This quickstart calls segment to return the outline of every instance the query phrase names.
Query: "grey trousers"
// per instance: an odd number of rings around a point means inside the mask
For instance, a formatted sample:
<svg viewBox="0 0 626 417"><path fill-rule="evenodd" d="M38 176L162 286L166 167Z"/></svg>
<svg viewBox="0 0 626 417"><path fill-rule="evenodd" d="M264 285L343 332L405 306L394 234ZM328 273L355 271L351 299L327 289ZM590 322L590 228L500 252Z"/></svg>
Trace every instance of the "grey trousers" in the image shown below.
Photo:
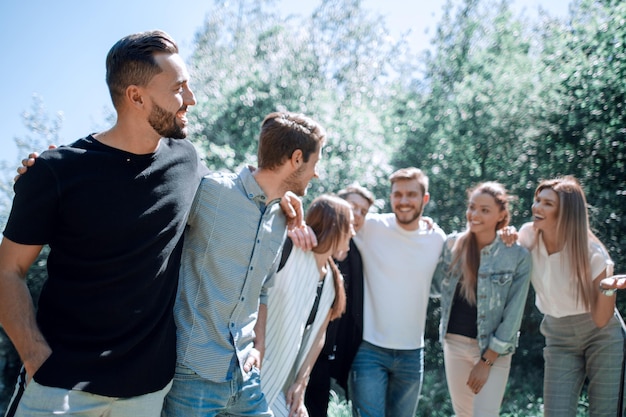
<svg viewBox="0 0 626 417"><path fill-rule="evenodd" d="M578 401L585 379L589 379L588 392L590 417L616 416L624 346L624 337L618 319L614 316L605 327L597 329L589 313L557 318L548 315L544 316L540 329L546 340L544 351L544 416L549 417L571 417L576 415Z"/></svg>

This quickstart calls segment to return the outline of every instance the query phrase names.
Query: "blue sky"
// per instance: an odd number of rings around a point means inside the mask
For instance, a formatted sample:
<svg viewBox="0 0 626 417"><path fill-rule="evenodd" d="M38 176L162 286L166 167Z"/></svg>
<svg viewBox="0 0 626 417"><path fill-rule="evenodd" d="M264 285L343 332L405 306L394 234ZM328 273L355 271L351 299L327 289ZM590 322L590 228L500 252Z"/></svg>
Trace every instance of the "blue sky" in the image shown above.
<svg viewBox="0 0 626 417"><path fill-rule="evenodd" d="M62 110L64 120L61 135L65 144L94 131L107 127L103 120L106 109L112 108L105 82L104 60L109 48L120 38L130 33L153 29L164 29L178 41L182 56L186 59L191 52L194 35L213 6L213 0L107 0L95 2L87 0L33 0L5 1L0 2L0 38L4 40L0 70L2 89L0 108L2 130L0 134L0 159L13 162L24 155L18 155L13 138L25 135L21 114L31 108L33 94L43 97L48 114L53 115ZM416 51L425 49L439 19L444 0L363 0L364 7L385 16L389 28L396 34L410 30L412 34L410 38ZM516 9L532 16L539 6L558 16L566 16L569 0L512 0ZM277 5L286 14L308 14L319 1L301 0L276 0Z"/></svg>

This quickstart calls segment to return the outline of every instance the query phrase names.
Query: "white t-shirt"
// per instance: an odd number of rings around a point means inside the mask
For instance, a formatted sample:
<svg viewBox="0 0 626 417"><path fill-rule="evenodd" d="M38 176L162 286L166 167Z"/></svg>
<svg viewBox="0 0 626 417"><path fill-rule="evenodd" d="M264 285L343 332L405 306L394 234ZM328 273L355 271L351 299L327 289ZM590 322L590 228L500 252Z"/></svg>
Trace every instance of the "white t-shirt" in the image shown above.
<svg viewBox="0 0 626 417"><path fill-rule="evenodd" d="M362 256L364 272L363 340L377 346L389 349L408 350L424 347L424 329L431 282L446 236L444 232L436 225L431 229L421 220L419 230L407 231L398 227L394 213L368 214L364 225L354 238L356 244Z"/></svg>
<svg viewBox="0 0 626 417"><path fill-rule="evenodd" d="M531 281L536 294L535 303L540 312L557 318L590 312L582 302L577 302L577 283L572 273L571 264L568 260L564 251L559 252L549 255L542 239L538 239L535 245L537 233L531 223L527 223L519 230L519 244L531 250L533 263L531 275ZM612 268L613 263L604 249L596 243L589 241L590 266L591 272L590 280L595 279L600 273L608 268L607 275Z"/></svg>

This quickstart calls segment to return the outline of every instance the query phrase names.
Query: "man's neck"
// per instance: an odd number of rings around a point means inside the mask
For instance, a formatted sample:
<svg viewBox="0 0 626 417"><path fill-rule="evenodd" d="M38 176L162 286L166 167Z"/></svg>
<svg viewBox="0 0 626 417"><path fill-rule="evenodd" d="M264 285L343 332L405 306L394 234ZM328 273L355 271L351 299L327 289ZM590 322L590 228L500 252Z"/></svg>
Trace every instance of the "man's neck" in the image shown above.
<svg viewBox="0 0 626 417"><path fill-rule="evenodd" d="M142 129L137 126L132 126L126 127L119 122L110 129L94 135L94 138L105 145L131 153L139 155L149 154L155 152L158 148L161 138L150 126L150 130Z"/></svg>
<svg viewBox="0 0 626 417"><path fill-rule="evenodd" d="M282 197L287 190L285 189L283 179L276 171L261 168L257 168L251 172L256 181L267 197L267 201L271 201Z"/></svg>
<svg viewBox="0 0 626 417"><path fill-rule="evenodd" d="M396 217L396 222L398 226L402 229L406 231L415 231L419 229L420 227L421 216L409 223L400 223Z"/></svg>

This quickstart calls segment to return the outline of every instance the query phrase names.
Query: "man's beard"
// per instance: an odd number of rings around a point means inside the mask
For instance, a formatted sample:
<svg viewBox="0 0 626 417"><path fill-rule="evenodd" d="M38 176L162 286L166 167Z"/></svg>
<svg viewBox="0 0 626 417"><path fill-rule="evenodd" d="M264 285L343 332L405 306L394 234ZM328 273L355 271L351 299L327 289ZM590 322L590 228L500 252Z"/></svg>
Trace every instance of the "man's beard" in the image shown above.
<svg viewBox="0 0 626 417"><path fill-rule="evenodd" d="M420 218L423 212L423 206L420 206L414 211L412 216L408 220L404 219L400 219L398 213L394 213L396 218L396 221L401 224L409 224L413 223L416 219ZM400 213L401 215L406 213Z"/></svg>
<svg viewBox="0 0 626 417"><path fill-rule="evenodd" d="M153 102L153 108L149 116L148 121L152 128L163 137L167 138L180 139L186 138L187 134L185 129L177 125L176 120L176 114L169 112L157 104Z"/></svg>
<svg viewBox="0 0 626 417"><path fill-rule="evenodd" d="M307 192L308 183L306 184L302 184L302 180L301 178L305 169L302 165L297 171L292 174L284 181L286 190L290 191L294 193L300 197L305 196Z"/></svg>

